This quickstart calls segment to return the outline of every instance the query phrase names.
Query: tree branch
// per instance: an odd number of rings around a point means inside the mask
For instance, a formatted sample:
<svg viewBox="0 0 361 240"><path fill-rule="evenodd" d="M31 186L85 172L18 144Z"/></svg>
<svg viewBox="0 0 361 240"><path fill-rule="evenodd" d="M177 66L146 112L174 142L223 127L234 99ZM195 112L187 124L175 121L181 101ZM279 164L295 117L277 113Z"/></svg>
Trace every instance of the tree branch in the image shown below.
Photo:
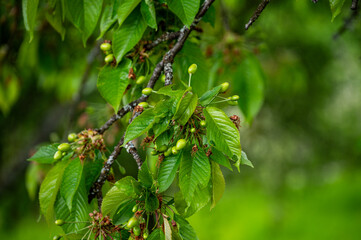
<svg viewBox="0 0 361 240"><path fill-rule="evenodd" d="M190 33L199 22L211 5L215 0L206 0L201 7L197 15L190 28L184 27L178 32L180 33L176 44L167 52L162 60L157 64L149 81L147 87L153 88L161 73L166 63L172 63L176 55L182 48L184 44ZM89 203L94 197L98 197L98 205L100 209L102 201L102 195L101 190L104 183L110 171L111 166L119 155L121 151L124 142L125 132L123 136L109 157L101 171L101 173L99 177L91 189L88 198ZM121 109L106 122L103 126L95 130L101 134L105 131L117 120L123 117L127 113L135 108L139 102L142 102L147 100L149 96L143 94L140 98L136 100L125 106ZM126 144L128 152L132 154L137 163L139 169L142 163L142 162L132 142ZM134 118L138 116L138 112L137 110L130 120L131 123Z"/></svg>
<svg viewBox="0 0 361 240"><path fill-rule="evenodd" d="M248 30L249 28L259 17L270 1L271 0L262 0L262 1L258 6L252 17L250 18L249 22L245 25L245 29Z"/></svg>
<svg viewBox="0 0 361 240"><path fill-rule="evenodd" d="M174 40L178 38L180 34L178 30L177 32L166 32L159 37L159 38L155 40L151 43L148 44L143 47L148 51L155 47L161 43L165 41L172 40Z"/></svg>

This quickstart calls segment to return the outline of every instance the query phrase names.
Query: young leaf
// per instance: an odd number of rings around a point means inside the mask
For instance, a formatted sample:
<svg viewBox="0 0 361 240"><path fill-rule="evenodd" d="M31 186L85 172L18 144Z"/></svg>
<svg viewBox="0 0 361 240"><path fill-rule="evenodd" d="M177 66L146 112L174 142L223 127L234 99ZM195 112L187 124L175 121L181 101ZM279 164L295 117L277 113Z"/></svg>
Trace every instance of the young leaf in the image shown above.
<svg viewBox="0 0 361 240"><path fill-rule="evenodd" d="M63 174L67 165L68 165L69 161L65 161L65 160L58 163L50 170L42 183L40 187L39 195L39 199L40 207L42 213L45 217L49 223L53 215L54 205L59 188L62 181Z"/></svg>
<svg viewBox="0 0 361 240"><path fill-rule="evenodd" d="M156 30L157 30L157 27L156 14L153 0L146 0L141 2L141 13L144 19L150 27Z"/></svg>
<svg viewBox="0 0 361 240"><path fill-rule="evenodd" d="M186 202L191 203L192 199L197 186L206 187L210 179L211 170L210 165L208 158L202 149L200 147L193 158L189 150L190 149L183 151L179 174L179 186L186 201Z"/></svg>
<svg viewBox="0 0 361 240"><path fill-rule="evenodd" d="M145 204L145 210L149 212L152 212L159 208L159 202L158 197L151 193L148 193L146 197Z"/></svg>
<svg viewBox="0 0 361 240"><path fill-rule="evenodd" d="M124 92L128 84L128 78L129 70L131 66L131 60L125 59L116 67L108 66L110 65L105 65L100 72L98 77L97 86L98 89L103 98L113 107L115 112L117 112Z"/></svg>
<svg viewBox="0 0 361 240"><path fill-rule="evenodd" d="M238 161L234 164L237 168L239 172L240 170L240 164L248 165L249 166L253 168L254 167L252 163L248 158L245 152L243 151L242 150L241 157L241 158L237 160Z"/></svg>
<svg viewBox="0 0 361 240"><path fill-rule="evenodd" d="M30 158L26 160L29 161L34 161L38 163L45 164L53 164L51 163L55 162L54 157L55 152L57 152L58 151L57 146L60 144L51 144L53 145L48 145L40 147L39 150Z"/></svg>
<svg viewBox="0 0 361 240"><path fill-rule="evenodd" d="M22 3L22 9L24 20L24 24L27 31L29 31L30 35L30 41L32 41L33 37L33 30L34 30L37 13L38 6L39 4L39 0L23 0Z"/></svg>
<svg viewBox="0 0 361 240"><path fill-rule="evenodd" d="M159 192L163 192L168 189L174 180L175 177L179 166L181 161L182 154L180 152L179 154L170 156L165 158L162 162L160 166L158 177L159 188Z"/></svg>
<svg viewBox="0 0 361 240"><path fill-rule="evenodd" d="M194 230L187 220L181 216L177 214L174 215L174 219L179 225L179 232L183 240L198 240L198 238Z"/></svg>
<svg viewBox="0 0 361 240"><path fill-rule="evenodd" d="M346 0L329 0L332 16L332 21L340 14L345 1Z"/></svg>
<svg viewBox="0 0 361 240"><path fill-rule="evenodd" d="M249 55L240 65L235 75L236 81L234 81L235 85L234 87L236 92L238 93L240 97L238 101L240 107L247 121L251 123L256 114L258 113L262 105L264 98L264 84L265 78L260 64L256 57Z"/></svg>
<svg viewBox="0 0 361 240"><path fill-rule="evenodd" d="M199 101L202 106L205 106L211 103L211 102L217 95L220 91L222 87L221 85L218 86L210 90L205 93L200 97Z"/></svg>
<svg viewBox="0 0 361 240"><path fill-rule="evenodd" d="M142 37L144 32L148 26L142 17L139 17L140 15L139 9L136 9L118 29L114 31L112 44L114 53L117 63L119 63L125 54L135 46Z"/></svg>
<svg viewBox="0 0 361 240"><path fill-rule="evenodd" d="M236 159L241 158L241 149L239 132L233 123L223 111L215 107L207 107L203 112L206 120L207 126L207 137L209 142L213 141L217 149L221 151L231 158L236 157Z"/></svg>
<svg viewBox="0 0 361 240"><path fill-rule="evenodd" d="M172 240L172 232L168 219L163 215L164 230L165 236L165 240Z"/></svg>
<svg viewBox="0 0 361 240"><path fill-rule="evenodd" d="M62 14L62 9L60 5L60 3L56 4L54 9L49 12L48 11L44 14L46 14L46 18L47 20L50 24L61 36L62 40L64 40L66 30L64 26L63 27Z"/></svg>
<svg viewBox="0 0 361 240"><path fill-rule="evenodd" d="M89 215L88 215L90 211L88 203L88 193L85 188L84 176L80 182L78 189L75 194L73 200L72 205L73 207L71 211L69 210L65 199L60 195L58 195L55 205L56 219L63 219L67 223L62 226L63 230L67 233L73 232L77 232L82 229L87 225L86 221L89 220Z"/></svg>
<svg viewBox="0 0 361 240"><path fill-rule="evenodd" d="M165 237L163 231L161 229L157 229L155 230L149 235L148 240L165 240Z"/></svg>
<svg viewBox="0 0 361 240"><path fill-rule="evenodd" d="M77 158L72 160L65 170L60 188L60 193L66 202L67 205L70 211L72 211L72 205L74 196L78 190L79 185L82 178L83 167L79 158Z"/></svg>
<svg viewBox="0 0 361 240"><path fill-rule="evenodd" d="M141 1L142 0L123 0L121 1L117 1L119 2L117 5L117 9L115 9L117 12L117 14L119 26L121 26L123 23L131 13L137 6Z"/></svg>
<svg viewBox="0 0 361 240"><path fill-rule="evenodd" d="M142 166L138 173L138 179L139 181L144 187L149 188L153 185L153 179L151 174L150 174L148 166L148 162L146 160L142 165Z"/></svg>
<svg viewBox="0 0 361 240"><path fill-rule="evenodd" d="M116 211L121 204L126 201L135 198L136 196L133 184L134 181L137 181L132 177L128 176L124 178L123 178L115 183L115 184L107 193L103 200L101 210L102 208L102 213L105 215L109 215L111 218L116 212Z"/></svg>
<svg viewBox="0 0 361 240"><path fill-rule="evenodd" d="M100 36L96 39L98 40L102 38L106 32L110 29L112 25L116 22L117 18L116 16L113 16L113 5L106 5L103 12L100 22Z"/></svg>
<svg viewBox="0 0 361 240"><path fill-rule="evenodd" d="M124 145L130 141L140 136L149 130L153 125L155 121L154 119L155 117L155 113L154 115L153 109L147 109L139 116L132 121L132 123L128 125L125 135L124 141Z"/></svg>
<svg viewBox="0 0 361 240"><path fill-rule="evenodd" d="M176 113L174 115L173 119L177 121L180 125L185 125L189 119L192 115L196 108L198 101L198 96L195 94L191 92L186 92L182 99L179 101L176 109Z"/></svg>
<svg viewBox="0 0 361 240"><path fill-rule="evenodd" d="M211 209L215 207L216 203L220 200L223 195L225 188L225 181L221 170L218 164L214 162L211 162L212 170L212 200Z"/></svg>
<svg viewBox="0 0 361 240"><path fill-rule="evenodd" d="M193 21L198 11L200 3L200 0L168 0L167 3L170 10L177 15L182 22L189 28Z"/></svg>
<svg viewBox="0 0 361 240"><path fill-rule="evenodd" d="M217 163L226 167L232 171L233 171L232 167L228 158L220 151L215 148L212 148L212 154L210 155L210 159Z"/></svg>

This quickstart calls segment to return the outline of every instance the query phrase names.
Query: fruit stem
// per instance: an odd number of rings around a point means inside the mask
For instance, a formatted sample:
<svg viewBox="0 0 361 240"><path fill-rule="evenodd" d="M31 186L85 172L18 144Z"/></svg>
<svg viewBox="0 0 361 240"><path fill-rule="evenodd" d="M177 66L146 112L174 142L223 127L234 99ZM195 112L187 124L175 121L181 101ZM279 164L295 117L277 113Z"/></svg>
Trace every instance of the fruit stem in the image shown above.
<svg viewBox="0 0 361 240"><path fill-rule="evenodd" d="M189 76L189 80L188 87L190 87L191 83L192 74L190 72Z"/></svg>

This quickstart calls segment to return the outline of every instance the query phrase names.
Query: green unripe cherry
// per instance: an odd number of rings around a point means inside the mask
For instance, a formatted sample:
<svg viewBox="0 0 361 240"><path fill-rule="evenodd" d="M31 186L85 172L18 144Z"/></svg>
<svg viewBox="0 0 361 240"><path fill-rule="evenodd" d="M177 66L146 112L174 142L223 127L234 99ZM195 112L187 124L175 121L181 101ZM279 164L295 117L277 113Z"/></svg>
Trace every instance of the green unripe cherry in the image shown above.
<svg viewBox="0 0 361 240"><path fill-rule="evenodd" d="M177 142L176 146L176 150L178 151L182 149L186 146L187 142L185 139L179 139Z"/></svg>
<svg viewBox="0 0 361 240"><path fill-rule="evenodd" d="M103 43L100 45L100 49L103 51L107 51L111 50L111 44L109 43Z"/></svg>
<svg viewBox="0 0 361 240"><path fill-rule="evenodd" d="M126 170L123 166L119 166L119 170L122 175L125 175L126 174Z"/></svg>
<svg viewBox="0 0 361 240"><path fill-rule="evenodd" d="M232 101L236 101L239 100L239 95L233 95L231 98Z"/></svg>
<svg viewBox="0 0 361 240"><path fill-rule="evenodd" d="M189 66L188 71L189 74L194 74L197 70L197 64L193 64Z"/></svg>
<svg viewBox="0 0 361 240"><path fill-rule="evenodd" d="M146 102L141 102L137 105L142 107L145 108L146 108L150 105Z"/></svg>
<svg viewBox="0 0 361 240"><path fill-rule="evenodd" d="M141 230L139 226L134 226L133 228L133 232L135 236L139 236L141 232Z"/></svg>
<svg viewBox="0 0 361 240"><path fill-rule="evenodd" d="M127 228L128 228L130 229L139 224L139 222L137 218L133 217L132 217L128 220L127 224Z"/></svg>
<svg viewBox="0 0 361 240"><path fill-rule="evenodd" d="M206 123L203 119L202 121L201 119L200 124L202 127L206 126Z"/></svg>
<svg viewBox="0 0 361 240"><path fill-rule="evenodd" d="M165 78L167 77L163 74L161 77L161 80L164 84L165 82Z"/></svg>
<svg viewBox="0 0 361 240"><path fill-rule="evenodd" d="M155 150L153 150L152 152L151 150L151 155L157 155L159 153Z"/></svg>
<svg viewBox="0 0 361 240"><path fill-rule="evenodd" d="M195 128L191 128L190 132L193 133L197 132L196 131L196 129Z"/></svg>
<svg viewBox="0 0 361 240"><path fill-rule="evenodd" d="M65 224L64 220L60 219L57 219L55 222L55 223L57 226L61 226Z"/></svg>
<svg viewBox="0 0 361 240"><path fill-rule="evenodd" d="M148 232L144 232L143 234L143 238L146 239L147 239L149 235Z"/></svg>
<svg viewBox="0 0 361 240"><path fill-rule="evenodd" d="M136 84L139 85L143 84L144 83L146 79L145 76L141 76L136 80Z"/></svg>
<svg viewBox="0 0 361 240"><path fill-rule="evenodd" d="M172 153L175 155L179 153L178 152L175 145L174 147L173 145L172 149Z"/></svg>
<svg viewBox="0 0 361 240"><path fill-rule="evenodd" d="M59 151L66 152L69 150L70 150L70 144L66 143L63 143L59 145L58 148Z"/></svg>
<svg viewBox="0 0 361 240"><path fill-rule="evenodd" d="M145 88L142 90L142 94L147 95L147 96L151 94L153 90L151 89L153 88Z"/></svg>
<svg viewBox="0 0 361 240"><path fill-rule="evenodd" d="M54 155L53 159L54 157L54 160L58 160L62 158L62 152L61 151L57 151Z"/></svg>
<svg viewBox="0 0 361 240"><path fill-rule="evenodd" d="M238 101L228 101L227 103L232 106L234 106L238 105Z"/></svg>
<svg viewBox="0 0 361 240"><path fill-rule="evenodd" d="M132 208L132 212L135 212L133 213L137 212L138 208L138 205L134 205L133 210Z"/></svg>
<svg viewBox="0 0 361 240"><path fill-rule="evenodd" d="M69 137L67 138L69 142L74 142L77 138L77 134L73 133L71 133L67 136Z"/></svg>
<svg viewBox="0 0 361 240"><path fill-rule="evenodd" d="M57 240L61 239L62 236L55 235L53 238L53 240Z"/></svg>
<svg viewBox="0 0 361 240"><path fill-rule="evenodd" d="M172 153L172 148L170 148L172 147L168 148L166 152L164 152L164 156L167 157L171 155Z"/></svg>
<svg viewBox="0 0 361 240"><path fill-rule="evenodd" d="M113 54L108 54L104 59L104 60L108 65L108 63L112 63L114 59L114 58Z"/></svg>
<svg viewBox="0 0 361 240"><path fill-rule="evenodd" d="M161 145L163 146L159 147L158 151L160 152L164 152L167 151L167 146L165 145Z"/></svg>
<svg viewBox="0 0 361 240"><path fill-rule="evenodd" d="M227 82L225 82L221 84L221 88L222 87L220 92L224 92L227 91L228 87L229 89L229 83Z"/></svg>

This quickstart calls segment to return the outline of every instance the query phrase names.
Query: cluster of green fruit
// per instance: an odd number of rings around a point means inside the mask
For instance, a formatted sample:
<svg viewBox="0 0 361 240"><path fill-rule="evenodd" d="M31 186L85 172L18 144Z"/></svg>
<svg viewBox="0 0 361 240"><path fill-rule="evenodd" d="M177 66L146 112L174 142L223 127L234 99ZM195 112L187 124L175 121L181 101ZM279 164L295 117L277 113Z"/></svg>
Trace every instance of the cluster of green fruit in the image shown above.
<svg viewBox="0 0 361 240"><path fill-rule="evenodd" d="M62 157L66 155L66 153L70 151L71 149L71 145L68 143L62 143L57 147L58 151L54 153L54 160L60 160ZM68 136L68 141L71 143L76 141L78 137L75 133L70 133Z"/></svg>
<svg viewBox="0 0 361 240"><path fill-rule="evenodd" d="M133 217L130 218L126 224L125 228L128 229L130 229L134 236L137 237L141 235L141 233L143 238L143 239L147 239L149 235L149 234L145 221L145 219L140 215L143 211L144 210L140 209L138 205L134 205L133 209L131 210L135 213ZM129 239L134 239L133 236L130 236ZM143 233L142 234L142 229L143 229Z"/></svg>
<svg viewBox="0 0 361 240"><path fill-rule="evenodd" d="M150 153L153 155L164 154L165 157L167 157L171 155L171 154L175 155L187 145L187 140L185 139L179 139L175 145L176 146L171 146L169 147L165 145L163 145L159 147L155 144L154 146L154 150ZM195 133L195 130L194 131Z"/></svg>
<svg viewBox="0 0 361 240"><path fill-rule="evenodd" d="M106 54L106 57L104 59L105 63L109 64L113 62L114 60L114 55L112 53L112 47L110 43L109 42L105 42L100 45L100 49Z"/></svg>

